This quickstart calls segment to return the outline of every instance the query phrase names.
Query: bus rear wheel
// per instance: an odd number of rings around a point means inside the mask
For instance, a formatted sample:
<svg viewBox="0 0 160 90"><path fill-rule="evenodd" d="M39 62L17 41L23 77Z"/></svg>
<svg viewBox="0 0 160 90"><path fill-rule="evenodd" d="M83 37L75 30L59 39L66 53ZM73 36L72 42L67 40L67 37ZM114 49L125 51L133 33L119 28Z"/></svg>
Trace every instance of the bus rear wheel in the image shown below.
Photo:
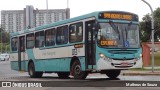
<svg viewBox="0 0 160 90"><path fill-rule="evenodd" d="M79 61L74 61L71 68L71 72L74 77L74 79L85 79L87 77L88 73L84 71L81 70L81 66Z"/></svg>
<svg viewBox="0 0 160 90"><path fill-rule="evenodd" d="M68 72L58 72L57 75L58 73L59 78L65 79L69 78L70 73Z"/></svg>
<svg viewBox="0 0 160 90"><path fill-rule="evenodd" d="M36 72L36 78L41 78L43 76L43 72Z"/></svg>
<svg viewBox="0 0 160 90"><path fill-rule="evenodd" d="M114 79L118 77L120 74L121 70L107 70L106 73L106 75L110 78Z"/></svg>
<svg viewBox="0 0 160 90"><path fill-rule="evenodd" d="M31 78L38 78L42 77L43 73L44 72L37 72L35 71L35 67L33 62L31 62L30 64L29 62L28 70L28 74L29 74Z"/></svg>

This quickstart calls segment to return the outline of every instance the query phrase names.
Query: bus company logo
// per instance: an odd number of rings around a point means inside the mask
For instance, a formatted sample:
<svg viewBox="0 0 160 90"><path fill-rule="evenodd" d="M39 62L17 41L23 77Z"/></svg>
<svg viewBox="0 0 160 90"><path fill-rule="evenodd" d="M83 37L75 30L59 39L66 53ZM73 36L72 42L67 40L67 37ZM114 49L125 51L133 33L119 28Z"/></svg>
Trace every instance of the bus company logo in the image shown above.
<svg viewBox="0 0 160 90"><path fill-rule="evenodd" d="M2 87L11 87L11 82L2 82Z"/></svg>

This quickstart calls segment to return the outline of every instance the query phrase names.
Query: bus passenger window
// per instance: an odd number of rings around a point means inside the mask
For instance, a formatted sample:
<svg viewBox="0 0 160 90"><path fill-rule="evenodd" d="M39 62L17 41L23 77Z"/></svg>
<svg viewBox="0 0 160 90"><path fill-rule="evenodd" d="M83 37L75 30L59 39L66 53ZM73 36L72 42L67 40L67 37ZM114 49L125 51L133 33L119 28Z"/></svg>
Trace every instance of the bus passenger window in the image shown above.
<svg viewBox="0 0 160 90"><path fill-rule="evenodd" d="M58 27L57 30L57 34L56 43L60 45L61 44L67 44L68 42L68 26L61 26L63 27Z"/></svg>
<svg viewBox="0 0 160 90"><path fill-rule="evenodd" d="M13 51L17 51L18 47L17 49L18 45L17 39L18 41L17 36L16 38L12 38L11 44L12 50Z"/></svg>
<svg viewBox="0 0 160 90"><path fill-rule="evenodd" d="M37 48L40 47L44 47L44 31L39 31L41 32L36 32L35 35L36 38L34 39L36 39L35 44L36 49Z"/></svg>
<svg viewBox="0 0 160 90"><path fill-rule="evenodd" d="M39 47L39 40L36 40L35 43L35 47Z"/></svg>
<svg viewBox="0 0 160 90"><path fill-rule="evenodd" d="M55 44L55 29L54 28L52 29L46 30L45 33L45 39L46 43L45 41L45 46L54 46Z"/></svg>
<svg viewBox="0 0 160 90"><path fill-rule="evenodd" d="M74 25L72 25L70 31L70 41L75 42L77 38L76 35L76 26Z"/></svg>
<svg viewBox="0 0 160 90"><path fill-rule="evenodd" d="M26 48L29 49L34 47L34 41L35 37L34 39L34 33L32 33L27 35L26 36Z"/></svg>
<svg viewBox="0 0 160 90"><path fill-rule="evenodd" d="M69 35L70 39L69 37L71 43L76 42L81 42L83 39L83 23L81 22L79 23L78 23L70 25L70 30L68 31L70 31Z"/></svg>

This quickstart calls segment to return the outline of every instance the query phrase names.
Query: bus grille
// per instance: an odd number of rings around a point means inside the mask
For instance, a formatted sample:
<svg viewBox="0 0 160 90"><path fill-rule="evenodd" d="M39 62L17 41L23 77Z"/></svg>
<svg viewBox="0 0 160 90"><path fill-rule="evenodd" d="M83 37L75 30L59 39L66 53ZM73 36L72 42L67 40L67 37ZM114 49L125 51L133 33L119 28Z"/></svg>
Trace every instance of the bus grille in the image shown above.
<svg viewBox="0 0 160 90"><path fill-rule="evenodd" d="M137 53L137 50L109 50L108 52L112 54L132 54Z"/></svg>
<svg viewBox="0 0 160 90"><path fill-rule="evenodd" d="M131 67L135 64L134 63L130 63L126 66L122 66L121 64L117 64L113 63L115 64L112 63L113 66L119 68L124 68Z"/></svg>
<svg viewBox="0 0 160 90"><path fill-rule="evenodd" d="M127 58L123 59L117 58L111 58L114 60L134 60L134 58Z"/></svg>

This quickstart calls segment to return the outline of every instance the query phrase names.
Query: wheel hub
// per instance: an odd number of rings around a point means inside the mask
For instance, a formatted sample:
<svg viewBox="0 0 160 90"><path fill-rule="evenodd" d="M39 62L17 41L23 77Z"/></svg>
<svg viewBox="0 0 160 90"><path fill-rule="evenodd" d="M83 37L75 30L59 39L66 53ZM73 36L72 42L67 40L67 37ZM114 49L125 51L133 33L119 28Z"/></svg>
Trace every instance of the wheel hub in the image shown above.
<svg viewBox="0 0 160 90"><path fill-rule="evenodd" d="M81 70L81 69L79 65L76 65L74 70L75 72L75 74L80 74Z"/></svg>

